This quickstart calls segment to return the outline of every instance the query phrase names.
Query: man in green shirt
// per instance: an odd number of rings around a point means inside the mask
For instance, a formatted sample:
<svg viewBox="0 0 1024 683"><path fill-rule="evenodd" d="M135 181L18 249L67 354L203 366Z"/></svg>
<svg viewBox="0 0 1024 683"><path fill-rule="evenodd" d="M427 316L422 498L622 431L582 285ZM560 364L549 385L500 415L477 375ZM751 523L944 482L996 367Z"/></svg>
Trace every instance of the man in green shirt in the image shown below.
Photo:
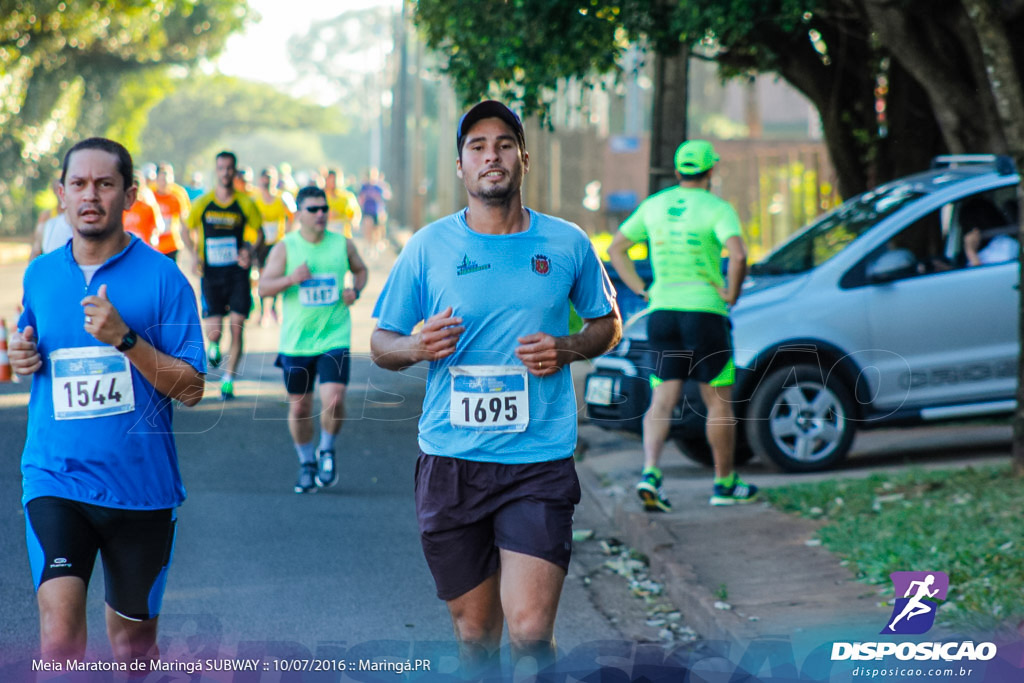
<svg viewBox="0 0 1024 683"><path fill-rule="evenodd" d="M351 323L349 308L358 298L367 281L367 269L351 239L326 230L329 210L326 193L318 187L306 187L299 191L296 201L299 230L289 233L272 248L259 282L259 296L272 297L283 292L283 316L279 354L275 364L283 370L289 405L288 425L300 462L299 474L294 489L296 493L307 493L336 483L335 458L335 440L344 420L344 397L349 378ZM320 378L321 412L321 431L319 445L313 440L313 385L317 374ZM345 287L346 274L352 273L352 287Z"/></svg>
<svg viewBox="0 0 1024 683"><path fill-rule="evenodd" d="M661 492L662 474L658 464L670 427L671 417L686 378L697 380L707 410L706 435L714 457L715 475L711 505L728 505L751 502L757 497L757 487L743 483L734 470L735 418L730 401L734 375L729 308L737 301L746 272L746 251L737 214L730 204L709 192L713 167L719 158L708 141L692 140L681 144L675 154L676 185L651 196L623 223L608 250L611 261L625 285L649 302L648 341L659 355L659 368L651 377L652 401L643 421L644 467L637 491L647 511L671 511L671 505ZM654 281L648 290L626 253L632 244L648 239ZM729 253L728 282L721 276L722 247Z"/></svg>

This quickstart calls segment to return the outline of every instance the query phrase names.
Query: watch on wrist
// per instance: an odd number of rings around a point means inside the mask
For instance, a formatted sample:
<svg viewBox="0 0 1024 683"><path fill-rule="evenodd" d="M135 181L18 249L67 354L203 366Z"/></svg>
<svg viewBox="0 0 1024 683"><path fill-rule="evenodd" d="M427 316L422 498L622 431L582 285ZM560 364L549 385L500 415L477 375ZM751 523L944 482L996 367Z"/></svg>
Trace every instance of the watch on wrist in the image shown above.
<svg viewBox="0 0 1024 683"><path fill-rule="evenodd" d="M132 330L130 329L122 338L120 343L115 347L117 351L122 352L122 353L128 351L134 347L138 340L137 334Z"/></svg>

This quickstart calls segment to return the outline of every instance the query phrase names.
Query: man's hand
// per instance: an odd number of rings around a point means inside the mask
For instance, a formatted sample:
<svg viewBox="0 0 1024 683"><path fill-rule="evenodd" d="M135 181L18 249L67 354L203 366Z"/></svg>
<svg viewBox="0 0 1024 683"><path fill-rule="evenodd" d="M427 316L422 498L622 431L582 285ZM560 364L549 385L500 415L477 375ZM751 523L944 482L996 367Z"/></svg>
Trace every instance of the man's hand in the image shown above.
<svg viewBox="0 0 1024 683"><path fill-rule="evenodd" d="M102 284L96 295L87 296L80 302L84 309L85 319L84 329L97 340L115 347L120 344L123 337L130 331L117 310L107 297L107 284Z"/></svg>
<svg viewBox="0 0 1024 683"><path fill-rule="evenodd" d="M253 257L253 251L251 246L246 243L242 245L242 248L238 250L237 264L240 268L247 270L251 268Z"/></svg>
<svg viewBox="0 0 1024 683"><path fill-rule="evenodd" d="M312 278L312 274L308 266L308 262L304 262L296 268L292 273L290 277L293 284L297 285L304 281Z"/></svg>
<svg viewBox="0 0 1024 683"><path fill-rule="evenodd" d="M517 338L519 345L515 353L530 373L535 376L540 377L556 374L566 362L559 352L556 338L546 333L539 332Z"/></svg>
<svg viewBox="0 0 1024 683"><path fill-rule="evenodd" d="M352 306L354 304L358 297L354 288L349 287L344 289L342 293L343 302L348 306Z"/></svg>
<svg viewBox="0 0 1024 683"><path fill-rule="evenodd" d="M23 331L15 331L11 336L9 346L9 359L13 371L19 375L26 376L33 374L42 367L42 360L37 348L34 329L28 325Z"/></svg>
<svg viewBox="0 0 1024 683"><path fill-rule="evenodd" d="M458 341L465 328L462 324L463 318L453 316L453 308L449 306L443 311L427 319L420 331L416 336L416 346L420 360L435 361L446 357L454 353Z"/></svg>

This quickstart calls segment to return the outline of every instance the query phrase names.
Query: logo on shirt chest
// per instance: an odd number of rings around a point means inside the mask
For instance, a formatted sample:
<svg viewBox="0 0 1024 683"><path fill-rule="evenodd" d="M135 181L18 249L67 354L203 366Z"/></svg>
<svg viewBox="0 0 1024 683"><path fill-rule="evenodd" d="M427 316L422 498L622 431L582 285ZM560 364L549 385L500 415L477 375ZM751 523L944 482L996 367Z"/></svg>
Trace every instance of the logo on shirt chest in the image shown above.
<svg viewBox="0 0 1024 683"><path fill-rule="evenodd" d="M491 269L491 264L486 264L482 265L468 258L468 255L464 255L463 260L457 264L457 276L460 276L485 271Z"/></svg>
<svg viewBox="0 0 1024 683"><path fill-rule="evenodd" d="M531 260L532 271L539 275L545 276L549 274L551 270L551 262L548 256L539 254L533 256Z"/></svg>

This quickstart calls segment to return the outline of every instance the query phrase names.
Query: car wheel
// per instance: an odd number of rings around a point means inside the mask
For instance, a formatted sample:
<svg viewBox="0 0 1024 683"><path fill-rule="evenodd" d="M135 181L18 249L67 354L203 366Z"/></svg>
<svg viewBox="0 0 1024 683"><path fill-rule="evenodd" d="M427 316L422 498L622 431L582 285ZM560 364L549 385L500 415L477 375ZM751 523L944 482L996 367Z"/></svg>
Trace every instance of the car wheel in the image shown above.
<svg viewBox="0 0 1024 683"><path fill-rule="evenodd" d="M850 393L837 377L823 378L825 374L815 365L801 364L776 370L765 377L753 395L746 421L747 439L756 454L770 459L786 471L807 472L829 469L845 458L851 446L855 429L853 421L854 403Z"/></svg>
<svg viewBox="0 0 1024 683"><path fill-rule="evenodd" d="M673 441L683 454L695 462L709 467L713 466L713 459L710 447L705 438L674 437ZM754 457L754 454L741 435L737 433L737 442L734 457L734 465L739 466L745 464Z"/></svg>

